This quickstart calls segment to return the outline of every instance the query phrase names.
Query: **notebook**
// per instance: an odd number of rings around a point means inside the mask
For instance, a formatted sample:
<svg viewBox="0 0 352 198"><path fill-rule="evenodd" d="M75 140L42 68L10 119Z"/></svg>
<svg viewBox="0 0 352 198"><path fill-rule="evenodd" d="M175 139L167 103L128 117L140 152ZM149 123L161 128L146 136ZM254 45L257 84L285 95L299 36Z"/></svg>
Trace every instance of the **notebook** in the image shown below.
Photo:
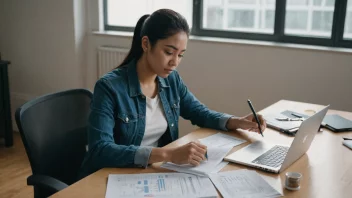
<svg viewBox="0 0 352 198"><path fill-rule="evenodd" d="M323 121L325 127L331 130L332 131L337 132L348 131L352 131L352 121L338 115L334 114L335 115L326 115Z"/></svg>
<svg viewBox="0 0 352 198"><path fill-rule="evenodd" d="M270 114L264 115L264 119L266 120L268 127L269 127L284 133L288 135L294 136L300 126L302 122L303 121L281 121L276 118L298 118L292 115L294 112L287 110L280 113L279 112L275 114ZM308 116L302 114L298 114L304 118L307 118Z"/></svg>

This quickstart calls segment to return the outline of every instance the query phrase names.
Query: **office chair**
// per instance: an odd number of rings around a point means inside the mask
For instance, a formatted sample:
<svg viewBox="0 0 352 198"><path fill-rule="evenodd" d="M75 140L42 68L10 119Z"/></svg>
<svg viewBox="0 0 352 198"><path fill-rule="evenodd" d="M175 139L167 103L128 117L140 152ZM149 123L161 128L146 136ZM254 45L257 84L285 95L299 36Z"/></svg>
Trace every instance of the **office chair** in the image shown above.
<svg viewBox="0 0 352 198"><path fill-rule="evenodd" d="M75 182L77 177L78 171L85 155L87 140L87 135L86 131L92 96L90 91L83 89L74 89L63 91L42 96L26 103L17 109L15 116L17 125L30 163L33 174L27 178L27 185L32 185L34 188L34 197L47 197L65 188Z"/></svg>

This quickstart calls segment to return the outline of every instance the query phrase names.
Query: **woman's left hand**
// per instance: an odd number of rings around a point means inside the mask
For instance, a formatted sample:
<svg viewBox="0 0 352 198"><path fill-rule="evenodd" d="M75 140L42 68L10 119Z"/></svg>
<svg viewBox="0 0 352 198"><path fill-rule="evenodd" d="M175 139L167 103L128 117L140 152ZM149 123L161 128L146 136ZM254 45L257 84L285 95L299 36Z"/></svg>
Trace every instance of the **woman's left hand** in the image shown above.
<svg viewBox="0 0 352 198"><path fill-rule="evenodd" d="M250 131L259 133L260 134L259 128L255 118L253 114L250 114L244 117L238 118L233 117L229 119L226 125L227 129L232 131L233 130L240 129L238 128ZM257 116L260 122L262 131L263 133L266 128L266 122L261 114L257 114Z"/></svg>

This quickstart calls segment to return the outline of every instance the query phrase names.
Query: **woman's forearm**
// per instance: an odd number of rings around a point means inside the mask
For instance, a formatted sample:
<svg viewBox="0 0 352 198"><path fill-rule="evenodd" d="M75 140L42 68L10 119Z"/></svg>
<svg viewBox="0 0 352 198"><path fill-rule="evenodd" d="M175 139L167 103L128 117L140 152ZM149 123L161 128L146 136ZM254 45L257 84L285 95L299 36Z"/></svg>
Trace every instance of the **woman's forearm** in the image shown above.
<svg viewBox="0 0 352 198"><path fill-rule="evenodd" d="M168 148L153 148L150 155L149 159L148 164L150 164L158 162L167 161L171 161L171 153L172 149Z"/></svg>

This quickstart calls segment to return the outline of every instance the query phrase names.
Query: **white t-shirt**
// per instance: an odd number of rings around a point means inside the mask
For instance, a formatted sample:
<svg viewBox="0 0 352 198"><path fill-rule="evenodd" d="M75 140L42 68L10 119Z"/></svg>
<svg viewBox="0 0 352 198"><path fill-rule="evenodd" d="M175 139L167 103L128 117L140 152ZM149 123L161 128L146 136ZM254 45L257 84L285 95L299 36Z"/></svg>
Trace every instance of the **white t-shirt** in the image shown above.
<svg viewBox="0 0 352 198"><path fill-rule="evenodd" d="M141 143L141 146L150 146L157 147L158 145L158 141L167 129L167 122L163 109L162 104L158 95L155 96L157 97L152 98L146 97L146 126L144 136Z"/></svg>

